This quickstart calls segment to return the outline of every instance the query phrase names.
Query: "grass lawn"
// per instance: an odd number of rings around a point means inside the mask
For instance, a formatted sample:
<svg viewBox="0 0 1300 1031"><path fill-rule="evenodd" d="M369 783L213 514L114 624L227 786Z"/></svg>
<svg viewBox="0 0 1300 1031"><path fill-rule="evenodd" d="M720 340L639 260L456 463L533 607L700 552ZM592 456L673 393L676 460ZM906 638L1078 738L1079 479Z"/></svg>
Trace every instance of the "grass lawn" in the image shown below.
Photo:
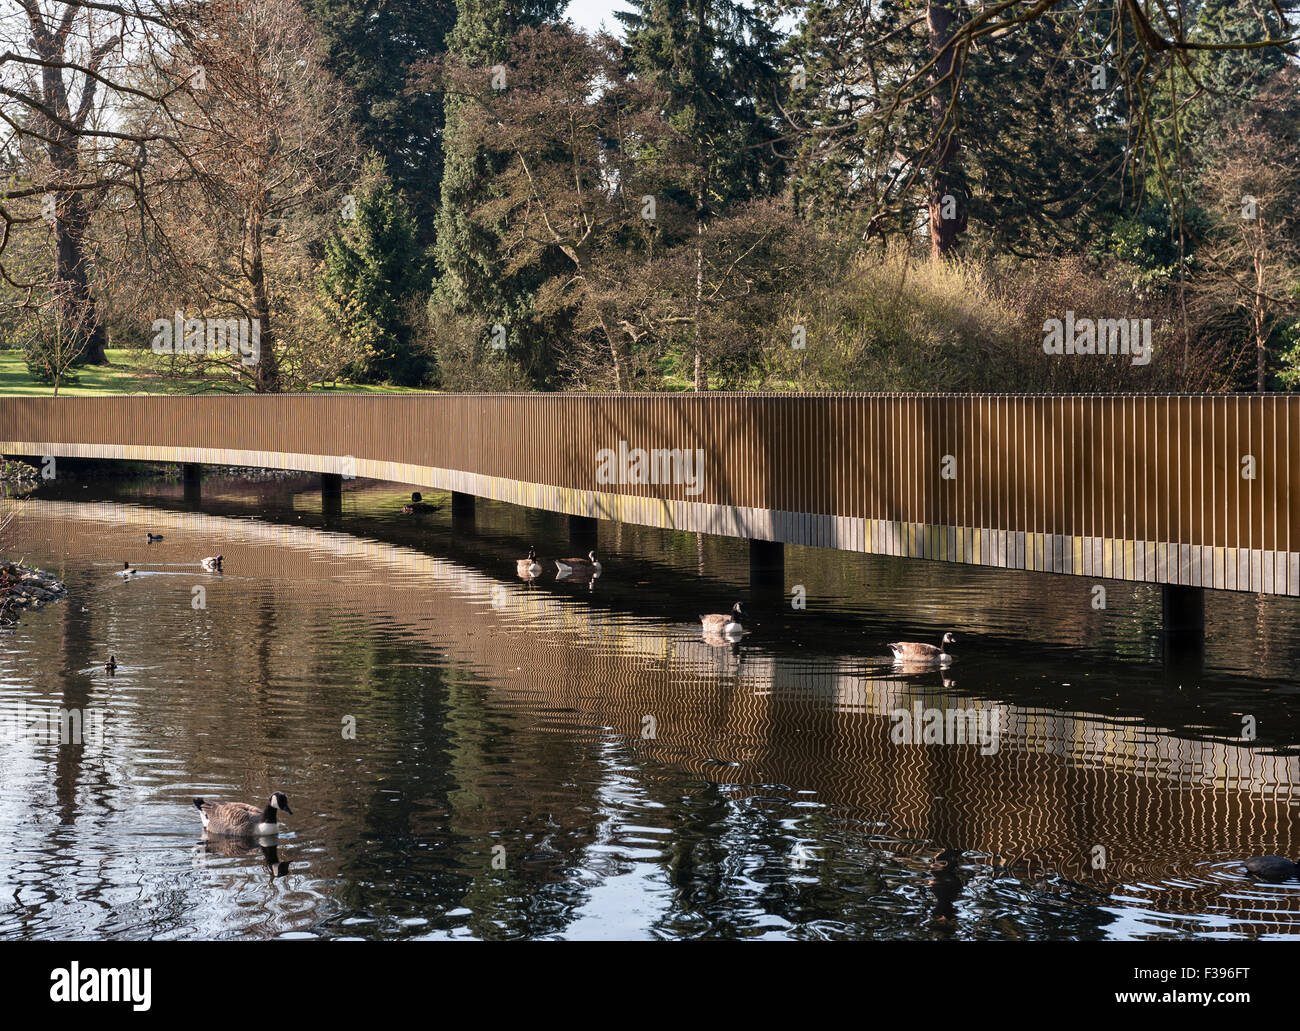
<svg viewBox="0 0 1300 1031"><path fill-rule="evenodd" d="M106 366L79 366L74 371L76 383L62 382L59 389L59 396L83 396L107 394L187 394L204 392L205 382L210 392L217 381L198 378L174 379L167 377L165 361L148 350L109 349L107 354L111 364ZM53 394L53 386L36 381L28 372L21 350L0 350L0 396L49 396ZM340 384L323 389L327 392L382 393L416 392L409 388L367 385ZM312 387L313 392L320 392L322 387Z"/></svg>

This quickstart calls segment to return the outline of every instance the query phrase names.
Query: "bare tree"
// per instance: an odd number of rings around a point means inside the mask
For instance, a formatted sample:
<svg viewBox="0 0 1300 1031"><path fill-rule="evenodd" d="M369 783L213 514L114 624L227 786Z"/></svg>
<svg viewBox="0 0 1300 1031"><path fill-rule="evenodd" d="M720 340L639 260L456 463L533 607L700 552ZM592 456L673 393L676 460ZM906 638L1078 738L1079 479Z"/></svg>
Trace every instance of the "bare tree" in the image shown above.
<svg viewBox="0 0 1300 1031"><path fill-rule="evenodd" d="M338 196L355 152L340 90L319 63L313 25L295 0L55 2L0 0L0 100L0 156L7 152L23 174L0 193L0 280L20 306L35 308L46 291L90 314L86 360L105 362L104 281L110 279L129 304L146 302L145 280L203 310L259 320L261 355L251 377L257 390L280 389L280 317L311 276L308 246L338 212ZM29 261L5 260L16 232L45 233L53 228L54 270L49 278L33 274ZM95 221L105 222L105 254L91 260Z"/></svg>
<svg viewBox="0 0 1300 1031"><path fill-rule="evenodd" d="M276 392L286 384L282 364L286 359L314 380L321 369L292 355L296 345L308 343L293 331L306 312L316 268L311 249L340 218L345 187L357 164L357 145L347 123L343 92L320 64L315 30L297 0L211 0L171 22L177 40L167 51L151 53L147 70L151 93L168 98L163 103L139 105L132 122L134 135L149 141L143 159L149 169L141 193L138 233L124 224L123 237L141 244L122 255L123 262L144 261L163 288L157 293L209 315L232 315L257 321L261 347L250 377L257 392ZM172 314L154 309L155 318Z"/></svg>
<svg viewBox="0 0 1300 1031"><path fill-rule="evenodd" d="M128 48L139 46L161 25L162 4L54 2L35 0L0 0L0 99L0 147L20 153L28 172L27 180L0 193L0 280L15 290L24 304L31 304L42 283L28 276L17 280L3 258L15 227L51 225L54 261L49 280L52 295L69 307L68 320L89 326L84 358L91 363L106 364L104 327L92 289L93 266L88 251L88 235L95 210L109 188L132 183L131 163L122 153L127 137L113 127L108 111L124 97L137 92L126 76Z"/></svg>
<svg viewBox="0 0 1300 1031"><path fill-rule="evenodd" d="M52 396L57 398L60 385L85 351L93 334L94 316L89 300L65 296L61 291L71 290L67 284L55 288L27 319L27 334L22 347L29 370L39 379L50 382L53 386Z"/></svg>
<svg viewBox="0 0 1300 1031"><path fill-rule="evenodd" d="M1296 317L1296 302L1300 292L1300 148L1293 129L1300 114L1300 74L1288 67L1275 76L1253 104L1244 108L1234 123L1225 126L1221 137L1208 143L1208 159L1199 183L1213 222L1201 255L1207 266L1200 292L1201 304L1238 310L1248 323L1254 353L1256 390L1267 389L1269 342L1280 320Z"/></svg>

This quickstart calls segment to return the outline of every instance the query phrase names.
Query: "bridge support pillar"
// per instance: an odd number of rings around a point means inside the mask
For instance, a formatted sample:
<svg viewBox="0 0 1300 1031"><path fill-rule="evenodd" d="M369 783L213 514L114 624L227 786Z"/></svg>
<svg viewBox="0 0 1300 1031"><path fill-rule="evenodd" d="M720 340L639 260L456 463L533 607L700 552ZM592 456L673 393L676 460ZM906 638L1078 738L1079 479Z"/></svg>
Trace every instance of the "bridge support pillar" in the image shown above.
<svg viewBox="0 0 1300 1031"><path fill-rule="evenodd" d="M322 514L328 516L338 516L342 514L342 474L321 473Z"/></svg>
<svg viewBox="0 0 1300 1031"><path fill-rule="evenodd" d="M1205 627L1204 588L1165 584L1162 588L1162 651L1166 665L1199 666L1204 657L1204 631Z"/></svg>
<svg viewBox="0 0 1300 1031"><path fill-rule="evenodd" d="M773 603L778 607L783 604L785 568L784 563L784 543L751 539L749 545L750 587L753 600L767 607Z"/></svg>
<svg viewBox="0 0 1300 1031"><path fill-rule="evenodd" d="M451 513L454 520L473 520L475 513L475 507L476 499L474 495L460 492L451 491Z"/></svg>
<svg viewBox="0 0 1300 1031"><path fill-rule="evenodd" d="M597 548L598 536L598 520L592 517L570 514L568 518L568 527L570 544L575 554L584 555L588 552Z"/></svg>
<svg viewBox="0 0 1300 1031"><path fill-rule="evenodd" d="M185 463L182 467L183 499L186 504L196 506L201 503L201 496L202 468L200 464L194 463Z"/></svg>

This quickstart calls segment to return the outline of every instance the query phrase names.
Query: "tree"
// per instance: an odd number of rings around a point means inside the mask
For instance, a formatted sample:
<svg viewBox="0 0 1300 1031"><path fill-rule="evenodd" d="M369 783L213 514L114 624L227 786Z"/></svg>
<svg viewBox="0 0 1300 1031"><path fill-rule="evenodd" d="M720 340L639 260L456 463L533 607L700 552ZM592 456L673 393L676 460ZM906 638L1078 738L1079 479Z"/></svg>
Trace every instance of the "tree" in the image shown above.
<svg viewBox="0 0 1300 1031"><path fill-rule="evenodd" d="M33 178L0 196L0 259L15 225L48 223L53 227L54 257L50 286L51 296L68 307L61 321L88 328L82 361L106 365L105 336L91 285L93 270L88 251L88 233L97 200L108 186L125 179L129 169L102 156L122 136L100 118L107 96L125 94L131 89L121 76L126 37L146 23L134 4L56 2L45 5L25 1L0 18L0 96L11 103L0 107L0 122L30 153ZM15 199L40 197L42 210L39 215L17 216L9 206ZM0 260L0 275L12 286L29 294L33 284L15 282ZM36 164L34 151L42 153L44 164Z"/></svg>
<svg viewBox="0 0 1300 1031"><path fill-rule="evenodd" d="M461 63L450 78L450 87L463 96L477 96L462 112L462 132L484 152L499 155L496 174L486 185L489 199L469 212L471 228L486 223L499 237L507 278L525 269L554 271L533 294L534 315L571 326L578 350L586 333L597 334L606 360L595 365L611 369L613 389L624 390L631 384L625 349L638 335L618 321L619 298L632 276L647 274L644 265L663 224L682 220L671 201L657 199L675 179L666 153L674 148L673 132L659 116L665 98L649 85L625 73L619 42L607 35L592 39L565 26L520 30L511 42L507 90L493 90L474 67ZM568 372L588 381L595 367L569 360Z"/></svg>
<svg viewBox="0 0 1300 1031"><path fill-rule="evenodd" d="M804 69L807 88L787 90L782 126L800 141L794 190L802 213L849 220L863 238L884 233L893 222L908 236L928 226L932 254L950 251L967 219L981 223L997 242L1024 252L1037 246L1077 246L1117 212L1134 213L1152 202L1148 192L1159 192L1178 213L1179 175L1195 166L1180 127L1206 98L1199 77L1207 64L1267 66L1296 49L1295 25L1255 4L1237 20L1256 22L1249 32L1194 15L1217 4L1161 5L1073 0L1063 3L1008 4L994 0L881 0L867 5L851 0L767 0L772 16L808 12L790 55ZM954 218L943 219L943 197Z"/></svg>
<svg viewBox="0 0 1300 1031"><path fill-rule="evenodd" d="M781 149L772 112L781 88L777 66L778 37L760 13L732 0L634 0L632 13L615 12L627 28L627 60L634 73L666 95L665 117L680 138L691 142L692 156L675 191L693 209L695 236L695 287L692 348L694 388L698 391L708 389L703 337L705 237L710 221L739 202L775 193L783 184L787 158Z"/></svg>
<svg viewBox="0 0 1300 1031"><path fill-rule="evenodd" d="M928 0L926 15L930 51L929 102L932 125L933 146L927 161L929 175L928 208L932 258L942 258L955 249L959 233L966 230L967 189L959 162L960 136L960 77L955 66L955 24L958 17L953 0ZM964 61L964 51L958 59Z"/></svg>
<svg viewBox="0 0 1300 1031"><path fill-rule="evenodd" d="M22 344L27 367L35 379L53 384L52 396L57 398L61 383L68 379L72 369L82 356L94 332L94 314L89 303L83 300L62 296L53 291L28 321L28 336Z"/></svg>
<svg viewBox="0 0 1300 1031"><path fill-rule="evenodd" d="M502 167L503 157L482 147L467 124L474 99L451 92L445 98L444 162L436 246L437 272L436 305L472 322L485 340L497 325L507 329L511 351L520 359L534 385L544 385L554 369L543 344L524 340L530 298L546 275L543 270L516 269L508 276L499 236L505 227L482 218L482 206L493 197L489 185ZM538 25L557 16L566 0L457 0L457 21L448 41L450 56L461 66L478 69L482 85L509 89L509 81L499 73L509 55L509 40L518 29ZM428 61L417 70L410 92L443 91L441 64Z"/></svg>
<svg viewBox="0 0 1300 1031"><path fill-rule="evenodd" d="M1197 38L1241 44L1249 49L1212 50L1201 53L1188 71L1189 85L1200 88L1201 94L1193 104L1192 132L1200 135L1216 123L1234 118L1243 103L1249 103L1287 63L1287 54L1282 48L1254 46L1272 38L1287 36L1284 5L1236 0L1201 0L1195 23Z"/></svg>
<svg viewBox="0 0 1300 1031"><path fill-rule="evenodd" d="M1234 309L1244 317L1255 358L1255 388L1261 392L1267 389L1273 340L1283 336L1296 317L1300 285L1300 145L1294 129L1300 117L1300 72L1286 67L1261 89L1254 103L1238 111L1233 121L1221 127L1222 137L1206 147L1204 168L1199 183L1212 219L1210 234L1201 252L1207 266L1202 292L1210 304Z"/></svg>
<svg viewBox="0 0 1300 1031"><path fill-rule="evenodd" d="M453 0L311 0L311 10L327 50L326 65L347 89L352 117L364 146L381 156L388 175L411 209L421 246L429 249L434 242L443 160L443 95L434 91L407 93L408 78L417 63L445 52L447 36L456 22L457 9Z"/></svg>
<svg viewBox="0 0 1300 1031"><path fill-rule="evenodd" d="M430 372L428 356L417 349L409 310L413 299L424 287L425 277L416 224L403 197L387 177L381 161L372 154L363 169L362 180L341 227L327 238L320 287L334 330L348 337L361 355L347 370L348 379L363 383L386 382L407 386L422 386Z"/></svg>
<svg viewBox="0 0 1300 1031"><path fill-rule="evenodd" d="M296 310L311 295L315 264L311 253L335 223L356 162L356 143L347 126L344 94L319 62L315 31L296 0L210 0L173 25L178 38L169 52L153 54L150 76L179 87L166 105L144 105L135 132L156 141L143 158L148 171L140 213L145 240L123 260L161 260L154 274L165 277L177 299L197 304L205 314L231 314L257 322L261 342L251 376L254 390L273 393L283 388L281 363L291 349Z"/></svg>

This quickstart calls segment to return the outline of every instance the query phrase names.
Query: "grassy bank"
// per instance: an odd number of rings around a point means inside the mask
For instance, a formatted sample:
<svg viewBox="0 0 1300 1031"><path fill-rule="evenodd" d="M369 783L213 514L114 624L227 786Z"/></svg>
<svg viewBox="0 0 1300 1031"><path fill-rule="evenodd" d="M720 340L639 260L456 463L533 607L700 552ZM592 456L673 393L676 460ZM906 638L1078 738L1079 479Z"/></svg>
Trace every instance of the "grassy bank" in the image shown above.
<svg viewBox="0 0 1300 1031"><path fill-rule="evenodd" d="M108 349L110 364L106 366L79 366L74 370L75 382L64 381L59 388L59 396L86 396L110 394L188 394L222 392L229 389L229 379L201 378L179 379L169 376L164 361L150 351L119 349ZM52 396L53 386L39 381L28 372L21 350L0 350L0 396ZM411 391L407 388L366 385L337 384L326 388L313 387L313 392L403 393Z"/></svg>

